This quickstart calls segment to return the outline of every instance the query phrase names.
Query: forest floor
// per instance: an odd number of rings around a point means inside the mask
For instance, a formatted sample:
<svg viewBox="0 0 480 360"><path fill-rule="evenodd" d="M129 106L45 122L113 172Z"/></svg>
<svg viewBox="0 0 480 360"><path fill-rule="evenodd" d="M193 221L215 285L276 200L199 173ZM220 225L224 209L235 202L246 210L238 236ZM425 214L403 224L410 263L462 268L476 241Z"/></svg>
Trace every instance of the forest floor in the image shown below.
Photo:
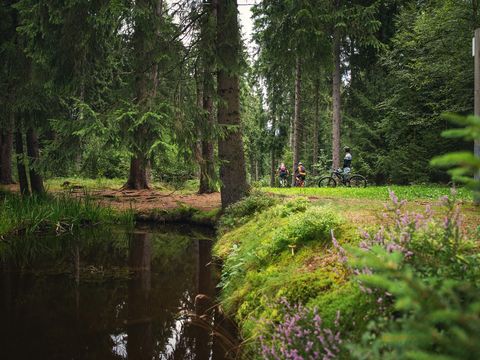
<svg viewBox="0 0 480 360"><path fill-rule="evenodd" d="M170 210L182 207L189 207L204 211L208 211L220 208L220 193L203 194L191 193L182 191L159 189L154 188L147 190L126 190L118 188L95 188L83 186L81 182L77 183L79 184L65 189L61 188L49 188L49 192L56 193L65 193L69 194L73 197L81 197L88 196L100 202L101 204L110 206L118 210L132 210L136 212L146 212L158 209L165 210ZM1 189L13 192L19 192L18 185L0 186Z"/></svg>
<svg viewBox="0 0 480 360"><path fill-rule="evenodd" d="M88 196L98 201L102 204L118 210L132 210L136 213L151 213L157 211L168 211L183 208L193 208L204 212L218 210L221 206L220 193L204 194L196 194L196 184L191 184L178 190L158 183L154 184L150 190L121 190L123 181L119 179L110 180L66 179L62 178L47 180L46 185L49 192L70 194L74 197ZM321 188L261 188L260 191L276 196L291 198L302 196L319 205L329 205L340 213L352 223L360 226L377 224L381 222L381 218L389 199L389 189L393 190L400 200L407 199L407 209L413 211L421 211L427 206L432 206L437 208L440 203L439 197L451 194L449 188L432 185L420 186L374 186L358 189L344 188L327 189ZM474 229L480 224L480 209L472 204L471 195L467 189L459 189L456 196L460 205L465 222L465 226ZM3 186L3 189L15 192L19 192L18 185ZM62 186L67 180L68 186Z"/></svg>

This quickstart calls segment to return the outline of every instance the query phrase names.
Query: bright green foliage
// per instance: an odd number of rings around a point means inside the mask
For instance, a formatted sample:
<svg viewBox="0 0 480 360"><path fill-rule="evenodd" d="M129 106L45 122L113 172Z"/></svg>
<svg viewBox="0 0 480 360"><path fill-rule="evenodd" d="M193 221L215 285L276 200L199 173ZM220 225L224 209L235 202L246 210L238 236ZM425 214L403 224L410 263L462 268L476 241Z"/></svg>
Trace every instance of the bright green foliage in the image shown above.
<svg viewBox="0 0 480 360"><path fill-rule="evenodd" d="M276 188L262 188L262 192L273 193L280 195L285 195L289 196L293 195L310 196L329 197L347 199L361 199L384 200L388 200L388 190L392 190L400 197L407 200L413 200L428 199L435 200L442 196L450 194L450 190L448 187L435 185L425 185L399 186L394 185L390 186L369 186L366 188L350 188L346 187L330 188L290 188L286 189ZM462 187L457 189L457 198L464 200L471 200L472 196L470 190Z"/></svg>

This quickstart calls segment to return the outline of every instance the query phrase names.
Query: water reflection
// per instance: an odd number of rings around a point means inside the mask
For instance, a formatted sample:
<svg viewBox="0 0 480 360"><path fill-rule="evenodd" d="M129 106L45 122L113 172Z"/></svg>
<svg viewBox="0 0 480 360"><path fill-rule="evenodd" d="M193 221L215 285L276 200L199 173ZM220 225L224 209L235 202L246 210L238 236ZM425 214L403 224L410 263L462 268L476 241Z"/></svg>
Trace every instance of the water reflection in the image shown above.
<svg viewBox="0 0 480 360"><path fill-rule="evenodd" d="M152 322L150 306L151 278L152 246L152 234L145 232L133 232L129 248L129 263L130 269L133 273L129 281L128 288L128 312L127 335L128 339L127 346L127 354L130 359L137 359L141 360L152 359L153 355L153 345Z"/></svg>
<svg viewBox="0 0 480 360"><path fill-rule="evenodd" d="M0 359L171 359L214 360L225 359L231 354L223 337L215 336L225 324L220 324L221 316L215 305L215 285L211 260L211 240L204 238L213 235L199 229L176 227L146 228L129 231L111 229L59 237L19 239L1 254L0 281ZM202 319L205 326L199 326L194 318ZM21 255L30 248L28 259ZM235 339L228 334L227 339Z"/></svg>

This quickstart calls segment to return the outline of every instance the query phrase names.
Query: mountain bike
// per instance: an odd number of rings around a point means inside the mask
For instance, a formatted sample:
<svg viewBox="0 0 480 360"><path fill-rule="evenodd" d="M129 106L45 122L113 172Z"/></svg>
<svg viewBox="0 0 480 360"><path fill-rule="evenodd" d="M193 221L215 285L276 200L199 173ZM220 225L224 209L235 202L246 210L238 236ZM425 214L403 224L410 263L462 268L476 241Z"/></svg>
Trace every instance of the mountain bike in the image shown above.
<svg viewBox="0 0 480 360"><path fill-rule="evenodd" d="M347 175L343 174L342 169L336 169L338 170L333 170L329 176L325 176L321 178L318 182L318 187L335 187L339 184L349 187L367 187L367 181L365 177L361 175L357 174Z"/></svg>
<svg viewBox="0 0 480 360"><path fill-rule="evenodd" d="M295 185L293 186L298 187L305 187L305 180L302 179L298 177L295 177Z"/></svg>
<svg viewBox="0 0 480 360"><path fill-rule="evenodd" d="M288 182L287 177L279 177L279 186L280 188L284 188L288 187Z"/></svg>

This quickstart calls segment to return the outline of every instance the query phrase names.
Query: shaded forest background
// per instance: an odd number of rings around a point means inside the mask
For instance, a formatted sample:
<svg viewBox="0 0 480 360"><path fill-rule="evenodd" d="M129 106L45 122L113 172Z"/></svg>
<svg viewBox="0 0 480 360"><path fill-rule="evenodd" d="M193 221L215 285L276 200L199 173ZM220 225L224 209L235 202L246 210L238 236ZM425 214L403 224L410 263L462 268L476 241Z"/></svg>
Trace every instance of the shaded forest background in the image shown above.
<svg viewBox="0 0 480 360"><path fill-rule="evenodd" d="M460 149L470 149L472 144L440 137L441 132L453 126L441 117L443 112L473 113L473 62L470 41L479 19L477 1L432 0L264 0L253 6L255 54L252 59L239 41L236 15L220 17L218 13L236 14L236 1L157 1L11 0L3 2L0 11L0 103L0 181L6 183L29 177L32 191L43 192L42 178L66 176L125 178L127 187L144 188L152 181L168 178L199 178L200 193L218 189L222 166L232 161L231 173L244 173L243 159L234 160L238 151L225 155L232 148L221 144L231 135L240 136L248 178L266 185L274 180L274 172L281 160L289 164L302 160L312 174L339 165L342 146L351 146L355 169L376 184L393 183L401 184L450 181L446 172L428 165L432 157ZM242 125L220 121L226 100L222 79L230 81L228 89L238 89L238 115Z"/></svg>

